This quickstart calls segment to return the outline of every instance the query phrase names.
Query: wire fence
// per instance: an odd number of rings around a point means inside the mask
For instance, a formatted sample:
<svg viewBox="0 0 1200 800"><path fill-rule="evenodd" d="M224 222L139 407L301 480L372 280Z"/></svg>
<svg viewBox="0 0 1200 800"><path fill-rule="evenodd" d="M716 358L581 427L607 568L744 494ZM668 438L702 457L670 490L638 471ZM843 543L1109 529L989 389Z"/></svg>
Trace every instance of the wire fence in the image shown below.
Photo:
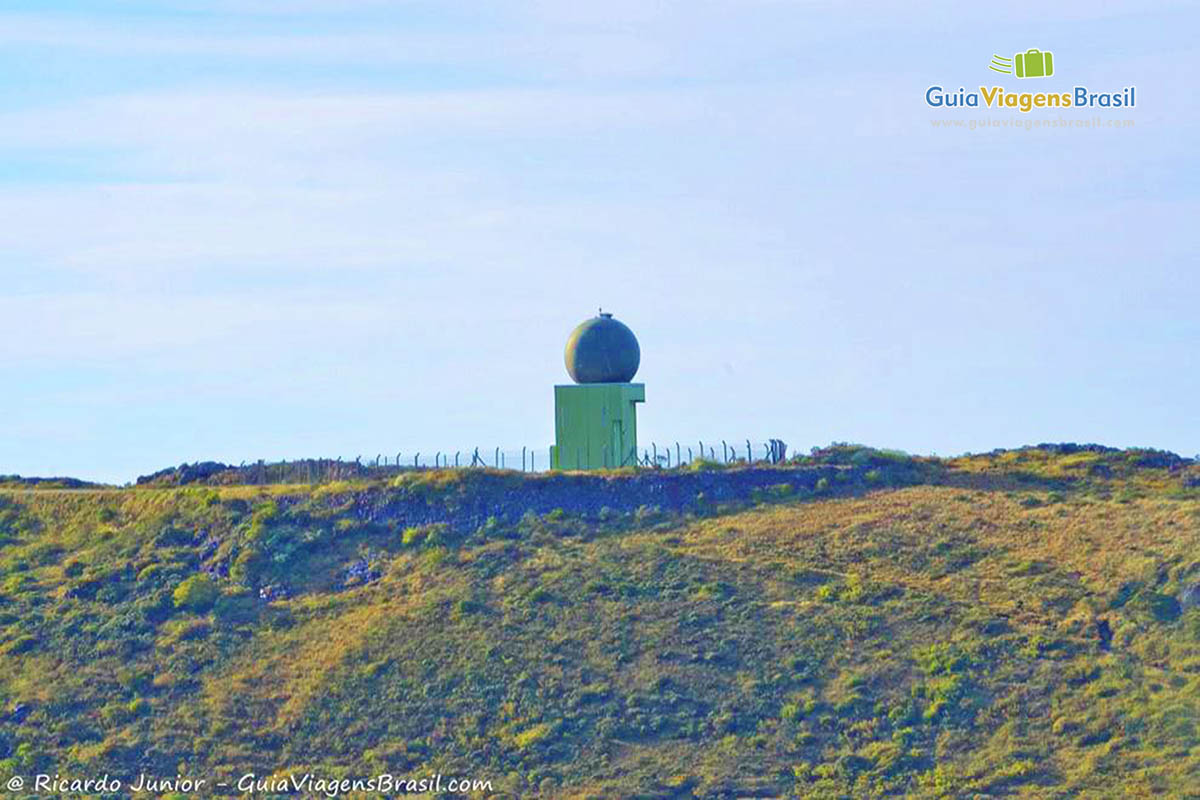
<svg viewBox="0 0 1200 800"><path fill-rule="evenodd" d="M639 447L640 453L631 454L622 466L673 468L699 461L723 464L764 462L781 463L787 459L787 445L780 439L770 439L760 442L751 439L733 440L698 440L693 442L671 441L650 443ZM519 450L495 447L427 452L415 451L410 456L400 451L393 456L381 453L372 458L357 457L354 462L370 469L412 469L482 467L538 472L551 470L550 448L523 447Z"/></svg>
<svg viewBox="0 0 1200 800"><path fill-rule="evenodd" d="M642 447L643 453L638 462L638 466L669 468L686 465L698 461L722 464L762 462L776 464L787 461L787 445L781 440L772 438L757 444L752 439L732 440L697 440L693 443L669 442L661 446L657 442Z"/></svg>
<svg viewBox="0 0 1200 800"><path fill-rule="evenodd" d="M545 472L551 470L550 447L525 447L518 449L472 447L454 450L415 450L410 452L380 453L369 456L270 461L244 462L237 466L199 463L178 468L200 480L222 472L235 471L239 480L254 483L313 483L367 476L379 477L402 474L416 470L487 468L528 472ZM639 453L632 453L623 465L654 469L670 469L700 462L726 465L763 463L778 464L787 461L787 445L780 439L698 440L692 441L652 442L639 446Z"/></svg>

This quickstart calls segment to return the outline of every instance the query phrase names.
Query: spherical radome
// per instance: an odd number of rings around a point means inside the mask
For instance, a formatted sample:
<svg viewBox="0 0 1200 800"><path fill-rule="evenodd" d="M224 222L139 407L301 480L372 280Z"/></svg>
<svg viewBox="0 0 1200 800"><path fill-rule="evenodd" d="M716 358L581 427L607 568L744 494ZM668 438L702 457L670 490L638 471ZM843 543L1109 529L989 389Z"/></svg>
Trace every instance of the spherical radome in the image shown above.
<svg viewBox="0 0 1200 800"><path fill-rule="evenodd" d="M569 336L565 351L565 362L568 373L575 382L580 384L601 383L621 383L631 381L640 365L640 347L632 331L625 325L605 312L601 314L580 324Z"/></svg>

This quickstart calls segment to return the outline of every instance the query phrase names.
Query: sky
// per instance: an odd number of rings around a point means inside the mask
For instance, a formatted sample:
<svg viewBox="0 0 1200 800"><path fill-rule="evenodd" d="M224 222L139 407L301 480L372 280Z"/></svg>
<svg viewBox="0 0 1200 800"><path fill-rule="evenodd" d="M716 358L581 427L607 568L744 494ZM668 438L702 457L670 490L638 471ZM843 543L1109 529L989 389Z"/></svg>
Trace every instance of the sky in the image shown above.
<svg viewBox="0 0 1200 800"><path fill-rule="evenodd" d="M7 0L0 16L0 474L63 475L120 483L181 461L242 461L548 446L553 440L553 384L567 382L562 349L571 328L603 307L633 328L642 345L641 444L781 438L795 451L844 440L943 456L1054 440L1200 452L1197 105L1199 7L1186 2L912 3L760 0L558 2L357 0L168 0L109 2ZM931 109L925 91L936 84L952 91L998 85L1011 92L1137 89L1134 109ZM1025 80L988 71L989 59L1033 48L1054 53L1055 75ZM1101 122L1100 126L1024 128L1025 119Z"/></svg>

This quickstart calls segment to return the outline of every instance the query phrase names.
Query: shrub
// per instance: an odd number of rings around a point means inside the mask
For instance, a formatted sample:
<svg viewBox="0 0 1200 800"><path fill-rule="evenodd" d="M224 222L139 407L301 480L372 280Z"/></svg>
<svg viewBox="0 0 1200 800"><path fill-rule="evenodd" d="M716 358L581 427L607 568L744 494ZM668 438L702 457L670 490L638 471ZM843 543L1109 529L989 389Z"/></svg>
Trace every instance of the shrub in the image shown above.
<svg viewBox="0 0 1200 800"><path fill-rule="evenodd" d="M204 573L199 573L185 580L176 588L173 594L173 600L175 608L200 613L208 611L216 602L219 592L211 577Z"/></svg>
<svg viewBox="0 0 1200 800"><path fill-rule="evenodd" d="M782 483L761 488L757 488L752 491L751 495L754 502L768 502L785 500L793 495L794 491L792 484L786 483Z"/></svg>
<svg viewBox="0 0 1200 800"><path fill-rule="evenodd" d="M145 691L152 686L153 673L145 670L138 670L131 668L124 668L117 671L117 679L119 684L128 691L139 692Z"/></svg>
<svg viewBox="0 0 1200 800"><path fill-rule="evenodd" d="M636 510L634 515L636 520L639 524L646 524L654 522L658 520L663 516L659 506L640 505Z"/></svg>
<svg viewBox="0 0 1200 800"><path fill-rule="evenodd" d="M1171 622L1177 619L1181 613L1181 605L1174 597L1149 590L1144 588L1128 603L1131 609L1146 613L1161 622Z"/></svg>
<svg viewBox="0 0 1200 800"><path fill-rule="evenodd" d="M874 596L876 591L870 582L859 573L851 573L847 575L845 587L845 599L852 603L869 603Z"/></svg>
<svg viewBox="0 0 1200 800"><path fill-rule="evenodd" d="M29 548L26 552L27 556L35 565L42 566L52 565L58 562L65 552L64 548L59 545L50 543L39 543Z"/></svg>
<svg viewBox="0 0 1200 800"><path fill-rule="evenodd" d="M256 586L266 565L266 561L260 552L253 548L248 548L239 553L230 568L229 577L234 581L250 586Z"/></svg>
<svg viewBox="0 0 1200 800"><path fill-rule="evenodd" d="M514 741L517 746L522 749L526 749L549 737L553 730L550 723L539 723L521 732L514 737Z"/></svg>
<svg viewBox="0 0 1200 800"><path fill-rule="evenodd" d="M450 543L450 530L448 525L444 523L434 523L426 525L408 527L403 531L401 539L404 546L409 547L423 545L430 548L444 546Z"/></svg>
<svg viewBox="0 0 1200 800"><path fill-rule="evenodd" d="M431 548L442 547L450 544L450 527L445 523L435 523L425 527L427 532L424 539L424 545Z"/></svg>
<svg viewBox="0 0 1200 800"><path fill-rule="evenodd" d="M231 625L248 624L256 620L259 607L253 595L247 592L221 594L212 607L219 622Z"/></svg>
<svg viewBox="0 0 1200 800"><path fill-rule="evenodd" d="M3 585L3 590L6 594L13 595L17 595L22 593L26 587L32 585L34 581L32 577L26 574L15 574L8 577Z"/></svg>
<svg viewBox="0 0 1200 800"><path fill-rule="evenodd" d="M194 535L189 531L172 525L168 525L162 528L154 540L154 545L161 548L180 547L190 545Z"/></svg>
<svg viewBox="0 0 1200 800"><path fill-rule="evenodd" d="M103 721L110 726L117 726L123 724L129 720L130 716L129 706L115 703L103 707L100 711L100 715Z"/></svg>
<svg viewBox="0 0 1200 800"><path fill-rule="evenodd" d="M34 636L26 635L22 635L15 639L4 648L4 652L10 655L18 655L32 651L39 641Z"/></svg>
<svg viewBox="0 0 1200 800"><path fill-rule="evenodd" d="M918 650L915 654L918 663L926 674L932 676L936 675L961 673L973 665L972 660L969 655L953 643L938 643L924 649Z"/></svg>
<svg viewBox="0 0 1200 800"><path fill-rule="evenodd" d="M262 537L268 524L278 516L279 510L277 503L273 501L267 501L256 508L252 516L248 537L252 541L256 541Z"/></svg>
<svg viewBox="0 0 1200 800"><path fill-rule="evenodd" d="M452 611L452 615L454 619L459 620L472 614L482 612L486 607L479 602L472 599L460 599L453 604Z"/></svg>
<svg viewBox="0 0 1200 800"><path fill-rule="evenodd" d="M169 641L173 642L192 641L206 638L212 633L212 623L205 617L187 619L171 624L164 629Z"/></svg>
<svg viewBox="0 0 1200 800"><path fill-rule="evenodd" d="M554 599L553 595L550 590L543 586L537 586L532 589L526 597L526 602L532 604L550 602Z"/></svg>

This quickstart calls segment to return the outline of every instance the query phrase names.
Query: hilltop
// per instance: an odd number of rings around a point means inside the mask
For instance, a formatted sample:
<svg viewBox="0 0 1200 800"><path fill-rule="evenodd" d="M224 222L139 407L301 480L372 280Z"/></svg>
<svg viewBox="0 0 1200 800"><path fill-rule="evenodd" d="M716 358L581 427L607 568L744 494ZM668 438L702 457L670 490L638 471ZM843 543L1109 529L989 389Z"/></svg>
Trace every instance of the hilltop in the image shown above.
<svg viewBox="0 0 1200 800"><path fill-rule="evenodd" d="M37 773L224 777L307 771L326 776L443 775L492 780L496 796L586 798L969 796L1197 796L1200 770L1200 467L1171 453L1076 445L1049 445L943 460L850 446L834 446L777 466L699 464L681 469L538 475L480 469L365 472L322 484L270 482L266 471L218 466L164 471L126 489L7 481L0 490L0 780Z"/></svg>

